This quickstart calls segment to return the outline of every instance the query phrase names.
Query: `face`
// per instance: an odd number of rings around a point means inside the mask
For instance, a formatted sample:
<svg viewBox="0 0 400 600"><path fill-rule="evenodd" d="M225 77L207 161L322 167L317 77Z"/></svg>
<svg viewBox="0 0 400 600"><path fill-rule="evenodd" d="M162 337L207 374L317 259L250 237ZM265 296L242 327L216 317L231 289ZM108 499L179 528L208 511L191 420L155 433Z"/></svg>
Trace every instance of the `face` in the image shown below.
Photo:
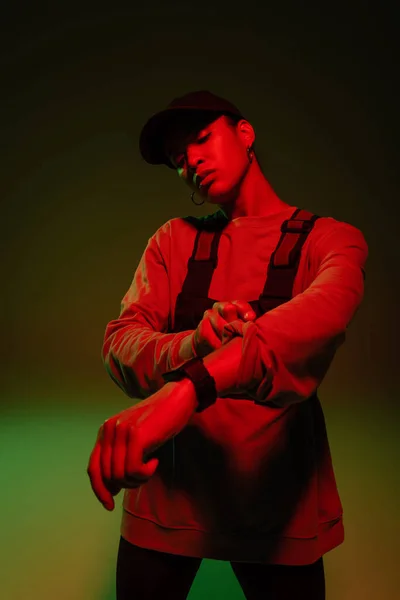
<svg viewBox="0 0 400 600"><path fill-rule="evenodd" d="M253 128L245 119L241 120L235 127L231 126L225 116L220 116L211 122L194 124L179 122L174 124L170 130L165 133L165 148L166 152L179 175L191 189L212 203L222 203L233 200L235 195L248 171L249 167L247 148L253 145L255 137ZM212 171L207 176L206 171Z"/></svg>

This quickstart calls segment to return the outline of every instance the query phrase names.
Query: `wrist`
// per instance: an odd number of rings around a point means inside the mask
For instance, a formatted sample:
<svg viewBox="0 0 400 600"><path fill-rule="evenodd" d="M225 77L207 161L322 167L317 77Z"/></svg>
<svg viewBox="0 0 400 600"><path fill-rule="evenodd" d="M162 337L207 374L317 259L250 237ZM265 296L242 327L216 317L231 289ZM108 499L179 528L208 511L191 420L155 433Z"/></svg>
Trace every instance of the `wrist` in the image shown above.
<svg viewBox="0 0 400 600"><path fill-rule="evenodd" d="M185 377L177 381L172 381L165 383L164 387L172 394L182 394L182 397L187 401L189 405L193 406L193 411L197 409L199 404L197 398L196 390L194 383L190 379Z"/></svg>
<svg viewBox="0 0 400 600"><path fill-rule="evenodd" d="M189 379L193 386L195 394L193 395L191 386L186 383L186 392L189 396L193 404L195 395L198 405L196 411L201 412L217 400L217 392L214 379L210 375L205 367L201 358L194 358L189 361L177 369L164 373L163 377L166 382L175 382Z"/></svg>
<svg viewBox="0 0 400 600"><path fill-rule="evenodd" d="M242 356L242 337L235 337L229 342L205 357L203 361L204 366L214 380L216 386L217 394L225 394L229 391L237 390L236 386L238 373Z"/></svg>

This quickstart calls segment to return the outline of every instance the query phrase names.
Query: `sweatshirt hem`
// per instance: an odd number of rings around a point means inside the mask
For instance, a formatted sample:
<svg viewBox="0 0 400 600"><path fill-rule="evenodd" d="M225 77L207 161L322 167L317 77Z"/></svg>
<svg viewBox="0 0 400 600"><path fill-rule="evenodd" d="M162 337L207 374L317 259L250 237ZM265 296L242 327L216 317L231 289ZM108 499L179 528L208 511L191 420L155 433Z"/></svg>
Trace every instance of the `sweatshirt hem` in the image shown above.
<svg viewBox="0 0 400 600"><path fill-rule="evenodd" d="M319 559L323 555L341 544L344 540L344 530L342 516L328 522L320 523L315 536L307 538L286 537L282 535L254 534L243 536L217 532L209 532L197 529L172 529L161 525L147 518L137 516L123 509L123 513L120 532L122 537L131 543L140 547L166 553L185 556L235 562L252 562L266 564L301 565L311 564Z"/></svg>

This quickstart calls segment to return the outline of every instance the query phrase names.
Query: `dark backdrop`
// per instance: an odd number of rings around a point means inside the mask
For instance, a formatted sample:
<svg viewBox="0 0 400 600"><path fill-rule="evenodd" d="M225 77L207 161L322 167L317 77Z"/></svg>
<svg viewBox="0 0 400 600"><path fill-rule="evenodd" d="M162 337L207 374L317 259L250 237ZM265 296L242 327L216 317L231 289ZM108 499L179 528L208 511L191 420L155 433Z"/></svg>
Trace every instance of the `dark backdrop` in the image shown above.
<svg viewBox="0 0 400 600"><path fill-rule="evenodd" d="M106 322L118 316L120 305L149 237L169 218L189 214L206 214L210 206L193 207L187 189L170 169L145 165L138 151L138 136L145 121L173 98L195 89L208 89L236 103L256 129L258 152L267 177L283 201L352 223L363 231L369 245L365 299L321 388L321 399L326 409L342 492L350 506L357 494L354 472L364 473L363 501L372 490L385 490L387 541L393 522L389 517L396 487L393 479L385 479L399 445L382 446L395 430L398 401L398 209L398 98L394 92L398 78L398 14L381 4L353 5L324 4L315 9L280 4L269 9L267 3L191 3L174 0L170 3L151 1L126 9L96 7L93 11L74 4L49 10L32 3L29 7L15 3L2 7L0 46L1 232L3 268L0 322L2 335L1 354L2 401L9 414L33 415L15 439L10 422L3 420L5 466L25 472L26 431L38 443L33 419L53 411L65 411L75 419L64 432L75 437L86 411L98 410L82 438L82 454L75 448L76 469L83 471L100 422L130 402L107 377L99 356ZM382 518L381 501L355 507L349 527L349 554L380 540L379 528L368 536L363 527ZM343 589L336 588L337 598L357 598L350 586L355 583L346 561ZM363 582L375 563L372 552L358 573ZM374 598L391 579L381 568ZM54 454L58 439L49 438L43 458ZM90 512L96 501L82 478ZM21 462L10 462L10 448L19 447ZM370 459L380 451L381 462L372 475ZM18 522L14 493L7 506ZM44 459L41 465L44 481L51 477ZM31 492L39 494L39 484L33 479ZM87 576L85 559L76 562ZM41 435L65 421L61 417ZM370 581L360 598L374 588ZM360 514L359 529L351 529ZM72 457L65 449L65 465Z"/></svg>

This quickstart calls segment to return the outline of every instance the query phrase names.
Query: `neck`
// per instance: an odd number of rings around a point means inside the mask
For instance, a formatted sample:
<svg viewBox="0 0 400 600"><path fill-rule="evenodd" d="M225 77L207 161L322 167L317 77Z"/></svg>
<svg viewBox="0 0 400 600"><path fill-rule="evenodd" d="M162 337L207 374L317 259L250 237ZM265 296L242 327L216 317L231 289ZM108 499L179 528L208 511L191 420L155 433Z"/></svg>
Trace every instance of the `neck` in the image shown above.
<svg viewBox="0 0 400 600"><path fill-rule="evenodd" d="M219 208L223 211L229 220L239 217L254 216L268 216L280 212L289 206L279 198L274 191L262 172L257 161L252 162L245 176L234 191L233 198L218 204Z"/></svg>

